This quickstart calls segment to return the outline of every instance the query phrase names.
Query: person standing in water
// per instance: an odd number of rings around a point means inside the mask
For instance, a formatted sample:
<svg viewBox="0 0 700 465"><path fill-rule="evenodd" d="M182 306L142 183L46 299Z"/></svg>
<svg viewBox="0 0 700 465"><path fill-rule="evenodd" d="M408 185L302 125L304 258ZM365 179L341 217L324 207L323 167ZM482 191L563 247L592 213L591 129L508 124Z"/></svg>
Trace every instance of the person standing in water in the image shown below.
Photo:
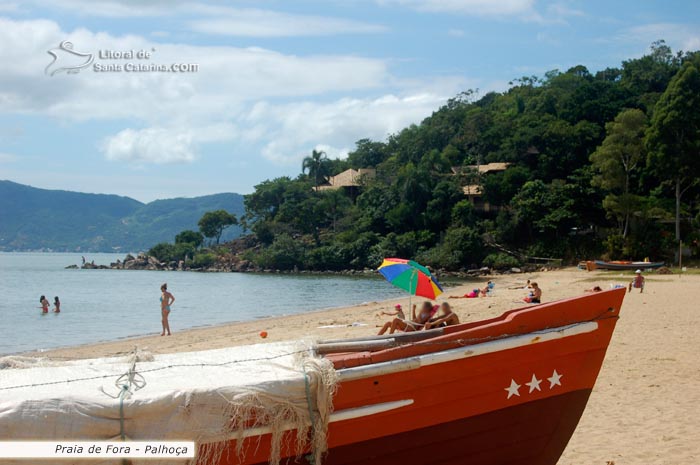
<svg viewBox="0 0 700 465"><path fill-rule="evenodd" d="M165 283L160 287L162 294L160 298L162 319L162 331L161 336L165 335L167 330L167 336L171 335L171 331L169 325L169 314L171 310L171 306L175 300L174 296L167 290L167 283Z"/></svg>
<svg viewBox="0 0 700 465"><path fill-rule="evenodd" d="M50 306L49 302L44 295L41 295L40 300L41 307L40 308L42 309L42 313L48 313L49 307Z"/></svg>
<svg viewBox="0 0 700 465"><path fill-rule="evenodd" d="M60 313L60 309L61 303L58 296L55 296L54 301L54 313Z"/></svg>

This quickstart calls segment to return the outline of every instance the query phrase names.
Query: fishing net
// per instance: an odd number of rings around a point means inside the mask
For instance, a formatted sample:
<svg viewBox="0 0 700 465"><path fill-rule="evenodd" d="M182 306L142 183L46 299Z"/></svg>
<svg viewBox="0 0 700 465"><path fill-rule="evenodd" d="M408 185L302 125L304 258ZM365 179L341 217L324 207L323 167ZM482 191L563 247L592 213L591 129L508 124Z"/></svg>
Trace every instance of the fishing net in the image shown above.
<svg viewBox="0 0 700 465"><path fill-rule="evenodd" d="M65 362L12 359L0 371L0 437L18 440L193 440L199 445L196 465L211 465L219 462L223 454L236 454L240 462L248 454L260 453L262 443L269 444L269 463L277 465L283 457L307 454L312 464L319 465L327 446L326 436L337 382L336 372L329 361L313 354L311 341L267 344L188 353L156 355L138 352L132 357L106 358ZM170 460L132 459L130 463L166 464ZM102 462L80 459L82 465ZM126 384L128 392L123 396L122 389Z"/></svg>

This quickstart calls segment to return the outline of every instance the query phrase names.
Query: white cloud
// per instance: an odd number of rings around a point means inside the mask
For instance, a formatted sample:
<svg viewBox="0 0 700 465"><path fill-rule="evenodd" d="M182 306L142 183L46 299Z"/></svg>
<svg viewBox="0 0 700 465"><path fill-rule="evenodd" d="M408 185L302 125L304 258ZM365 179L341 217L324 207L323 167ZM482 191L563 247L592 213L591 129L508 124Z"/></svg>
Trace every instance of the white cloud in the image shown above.
<svg viewBox="0 0 700 465"><path fill-rule="evenodd" d="M623 30L613 39L634 43L638 43L642 45L646 48L653 42L660 39L664 39L674 50L679 50L692 51L700 48L700 33L697 28L678 23L651 23L632 27Z"/></svg>
<svg viewBox="0 0 700 465"><path fill-rule="evenodd" d="M573 17L582 17L586 15L584 11L570 6L566 3L562 2L555 2L547 5L546 10L548 14L558 18Z"/></svg>
<svg viewBox="0 0 700 465"><path fill-rule="evenodd" d="M259 103L249 114L250 123L267 127L266 136L267 141L263 147L262 154L266 159L282 164L296 164L314 147L322 147L331 156L345 156L358 139L366 137L383 141L389 134L394 133L413 123L418 123L445 102L446 97L434 94L415 94L403 97L388 95L373 99L343 98L329 103L300 102L278 105Z"/></svg>
<svg viewBox="0 0 700 465"><path fill-rule="evenodd" d="M14 13L20 11L20 7L17 3L9 2L0 2L0 13Z"/></svg>
<svg viewBox="0 0 700 465"><path fill-rule="evenodd" d="M297 14L258 8L239 8L215 4L187 1L170 1L164 0L144 2L140 0L63 0L59 2L50 2L46 0L32 0L43 8L64 10L86 16L117 18L136 17L173 17L176 21L186 19L184 23L189 30L204 34L249 37L325 36L344 34L360 34L377 33L387 31L384 26L355 20L326 16Z"/></svg>
<svg viewBox="0 0 700 465"><path fill-rule="evenodd" d="M394 7L398 6L412 9L416 11L429 13L454 14L469 16L500 18L514 18L519 21L540 23L566 25L568 17L580 17L585 16L585 11L569 6L570 2L564 0L551 3L542 8L542 14L535 6L535 0L374 0L380 5Z"/></svg>
<svg viewBox="0 0 700 465"><path fill-rule="evenodd" d="M196 160L199 145L204 143L226 141L234 139L238 136L236 127L229 123L220 123L191 129L179 127L151 127L137 130L129 128L123 130L112 136L105 138L99 148L108 160L127 162L132 165L155 164L168 164L189 163Z"/></svg>
<svg viewBox="0 0 700 465"><path fill-rule="evenodd" d="M62 0L58 2L50 0L33 0L25 3L33 3L39 6L48 9L59 10L66 10L74 14L81 16L107 17L109 18L142 17L171 15L176 13L178 9L183 7L186 3L178 0L150 0L147 2L140 0Z"/></svg>
<svg viewBox="0 0 700 465"><path fill-rule="evenodd" d="M390 77L386 63L382 60L343 55L315 56L295 56L259 48L224 47L155 43L138 36L116 36L79 29L69 33L62 31L55 22L43 20L15 21L0 18L0 59L5 63L11 63L0 76L0 104L4 111L33 114L45 114L64 119L105 119L134 118L152 125L162 125L162 120L188 120L205 115L216 119L236 113L246 102L278 97L289 98L373 89L386 85ZM68 38L74 44L75 50L92 53L102 50L155 50L149 62L162 64L181 63L198 63L200 71L191 74L169 73L135 73L117 72L97 73L88 68L73 76L63 73L50 77L42 72L52 58L46 52Z"/></svg>
<svg viewBox="0 0 700 465"><path fill-rule="evenodd" d="M0 164L11 163L15 162L18 158L16 155L8 153L4 153L0 152Z"/></svg>
<svg viewBox="0 0 700 465"><path fill-rule="evenodd" d="M380 5L393 6L405 6L420 11L438 13L455 13L478 16L508 16L528 14L532 13L534 5L534 0L376 0Z"/></svg>
<svg viewBox="0 0 700 465"><path fill-rule="evenodd" d="M340 18L284 13L267 10L248 9L221 8L216 16L199 19L188 22L189 28L194 31L207 34L231 36L258 37L320 36L326 36L344 34L355 34L378 33L387 30L382 26Z"/></svg>
<svg viewBox="0 0 700 465"><path fill-rule="evenodd" d="M148 128L142 130L124 129L114 136L108 138L104 143L102 149L107 159L115 161L124 161L134 164L152 163L162 164L190 162L196 159L192 135L189 131L177 132L162 128Z"/></svg>
<svg viewBox="0 0 700 465"><path fill-rule="evenodd" d="M329 153L342 156L353 147L356 140L365 137L381 139L409 124L419 122L465 85L465 79L445 76L429 80L422 79L400 80L389 74L387 63L383 60L343 55L319 56L296 56L259 48L199 46L170 43L155 43L141 36L117 36L80 29L70 32L63 31L55 22L42 20L16 21L0 18L0 61L11 64L0 75L0 114L25 114L51 117L64 124L79 121L106 121L123 125L98 145L106 159L131 165L191 163L197 160L206 144L226 141L252 155L255 151L276 164L292 164L318 144L326 146ZM51 77L43 73L51 58L46 52L64 40L71 40L76 50L91 53L101 50L154 50L152 63L199 63L199 72L190 74L170 73L96 73L89 68L73 75L61 73Z"/></svg>
<svg viewBox="0 0 700 465"><path fill-rule="evenodd" d="M449 29L448 31L448 35L452 37L463 37L465 34L464 30L460 29Z"/></svg>

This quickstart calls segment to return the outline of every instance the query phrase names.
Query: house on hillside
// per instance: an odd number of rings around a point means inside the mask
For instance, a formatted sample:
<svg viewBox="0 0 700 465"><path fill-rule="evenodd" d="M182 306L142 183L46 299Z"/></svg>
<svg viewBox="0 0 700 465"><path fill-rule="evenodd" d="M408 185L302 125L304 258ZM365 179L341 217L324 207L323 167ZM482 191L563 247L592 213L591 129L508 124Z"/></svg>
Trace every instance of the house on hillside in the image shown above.
<svg viewBox="0 0 700 465"><path fill-rule="evenodd" d="M482 180L484 176L494 173L505 171L510 165L509 163L499 162L477 165L471 165L464 167L452 167L453 175L460 175L465 177L467 182L462 188L464 194L471 202L474 206L475 210L480 211L488 212L497 210L500 206L492 205L484 199L483 194Z"/></svg>
<svg viewBox="0 0 700 465"><path fill-rule="evenodd" d="M326 182L318 186L318 191L341 189L355 190L361 186L364 179L373 179L376 175L376 170L372 168L360 168L359 170L349 169L329 178Z"/></svg>

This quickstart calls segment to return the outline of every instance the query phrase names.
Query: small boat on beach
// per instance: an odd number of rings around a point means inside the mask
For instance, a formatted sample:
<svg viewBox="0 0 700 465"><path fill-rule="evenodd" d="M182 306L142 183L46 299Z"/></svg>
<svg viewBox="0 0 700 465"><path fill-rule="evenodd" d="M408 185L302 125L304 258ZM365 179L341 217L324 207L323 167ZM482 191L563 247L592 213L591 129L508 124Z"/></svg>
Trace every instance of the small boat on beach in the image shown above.
<svg viewBox="0 0 700 465"><path fill-rule="evenodd" d="M664 266L664 262L627 261L610 261L594 260L592 269L615 270L657 269Z"/></svg>
<svg viewBox="0 0 700 465"><path fill-rule="evenodd" d="M126 359L107 359L24 366L1 369L0 436L17 440L82 439L190 439L198 443L198 456L191 464L248 465L305 463L335 465L378 463L384 465L464 464L487 465L555 465L575 430L592 391L617 322L626 289L615 289L563 300L513 309L495 318L430 330L345 340L263 344L219 350ZM143 376L143 383L124 383L105 388L109 374L125 369L132 382ZM129 392L116 398L101 394L105 394ZM162 463L149 458L148 464Z"/></svg>

